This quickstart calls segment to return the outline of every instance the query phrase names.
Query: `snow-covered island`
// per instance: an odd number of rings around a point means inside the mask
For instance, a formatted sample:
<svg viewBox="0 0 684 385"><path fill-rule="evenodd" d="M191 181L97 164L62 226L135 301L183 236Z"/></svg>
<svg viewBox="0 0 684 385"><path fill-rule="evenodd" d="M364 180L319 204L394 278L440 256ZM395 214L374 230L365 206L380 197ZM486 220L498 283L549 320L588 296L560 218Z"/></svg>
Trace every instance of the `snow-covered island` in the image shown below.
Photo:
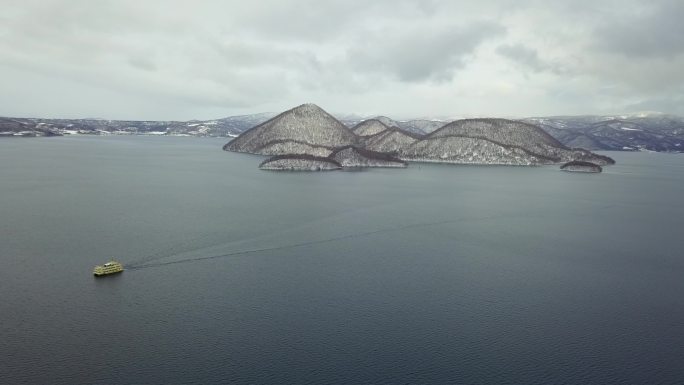
<svg viewBox="0 0 684 385"><path fill-rule="evenodd" d="M590 162L580 161L572 161L562 165L560 168L561 170L571 172L581 172L594 173L598 173L602 172L602 167L596 164Z"/></svg>
<svg viewBox="0 0 684 385"><path fill-rule="evenodd" d="M303 169L307 170L330 169L329 163L324 167L319 162L333 162L343 168L354 167L406 167L407 161L461 164L532 165L557 164L574 161L583 161L606 166L615 163L611 158L578 148L568 148L539 127L529 123L504 119L466 119L454 121L428 134L422 135L406 131L395 126L390 127L381 120L366 120L350 129L324 110L313 104L304 104L282 113L269 120L246 131L225 145L224 150L228 151L275 156L261 164L261 169Z"/></svg>

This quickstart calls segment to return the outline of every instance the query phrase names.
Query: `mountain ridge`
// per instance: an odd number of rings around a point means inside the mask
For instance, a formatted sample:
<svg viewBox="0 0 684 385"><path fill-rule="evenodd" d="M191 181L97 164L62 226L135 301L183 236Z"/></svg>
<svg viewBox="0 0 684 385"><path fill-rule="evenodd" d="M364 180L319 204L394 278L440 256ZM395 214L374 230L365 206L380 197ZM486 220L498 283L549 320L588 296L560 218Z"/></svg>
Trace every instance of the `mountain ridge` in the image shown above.
<svg viewBox="0 0 684 385"><path fill-rule="evenodd" d="M589 150L632 151L684 152L684 117L661 113L636 113L620 115L590 115L535 117L519 119L509 119L533 124L541 127L548 133L568 148L580 147ZM271 112L250 115L240 115L210 120L169 121L118 120L96 119L56 119L0 117L0 137L19 137L85 135L150 135L216 137L235 137L279 114ZM419 135L429 135L455 120L446 119L442 120L427 119L395 120L382 116L377 116L375 120L389 123L407 132ZM372 119L339 114L337 120L350 128Z"/></svg>

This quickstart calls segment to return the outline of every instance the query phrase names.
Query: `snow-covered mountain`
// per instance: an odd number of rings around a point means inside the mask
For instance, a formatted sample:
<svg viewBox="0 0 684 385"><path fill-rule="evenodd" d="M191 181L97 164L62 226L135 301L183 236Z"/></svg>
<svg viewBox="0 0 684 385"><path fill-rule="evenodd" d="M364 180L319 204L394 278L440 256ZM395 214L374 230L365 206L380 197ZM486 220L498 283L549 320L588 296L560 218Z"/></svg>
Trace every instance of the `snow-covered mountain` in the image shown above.
<svg viewBox="0 0 684 385"><path fill-rule="evenodd" d="M605 165L615 163L612 159L579 149L570 149L539 127L525 122L502 119L466 119L455 121L428 135L422 140L403 150L407 158L424 158L434 161L441 159L459 163L540 164L558 163L574 160L583 160Z"/></svg>
<svg viewBox="0 0 684 385"><path fill-rule="evenodd" d="M326 147L331 148L356 144L359 138L348 128L331 115L319 107L313 104L304 104L284 112L269 120L246 131L224 146L224 150L266 155L279 155L286 148L288 153L301 153L301 147ZM281 146L279 151L271 150L274 145Z"/></svg>
<svg viewBox="0 0 684 385"><path fill-rule="evenodd" d="M531 165L560 163L575 160L588 161L603 165L615 163L612 159L579 149L570 149L537 126L524 122L501 119L471 119L455 121L427 135L417 135L395 127L389 127L379 120L371 120L359 123L352 131L316 105L306 104L285 112L268 121L245 132L224 146L224 150L276 156L262 164L261 168L316 170L329 169L331 164L338 164L342 167L372 167L398 165L402 160L450 163ZM328 158L330 164L321 164Z"/></svg>

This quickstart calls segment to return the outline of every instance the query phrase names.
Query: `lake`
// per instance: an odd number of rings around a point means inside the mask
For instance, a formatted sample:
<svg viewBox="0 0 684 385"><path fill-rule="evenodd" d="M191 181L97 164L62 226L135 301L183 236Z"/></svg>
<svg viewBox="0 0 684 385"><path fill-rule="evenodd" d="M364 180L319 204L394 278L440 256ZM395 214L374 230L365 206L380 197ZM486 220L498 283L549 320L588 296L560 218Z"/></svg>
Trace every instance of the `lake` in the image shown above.
<svg viewBox="0 0 684 385"><path fill-rule="evenodd" d="M357 172L281 173L257 170L262 157L221 151L226 139L162 137L80 137L0 139L0 356L0 382L11 384L93 384L322 383L603 384L683 384L684 378L684 154L608 153L618 161L600 174L565 173L555 167L460 166L412 163L408 169L375 169ZM113 258L125 263L127 272L95 280L91 268Z"/></svg>

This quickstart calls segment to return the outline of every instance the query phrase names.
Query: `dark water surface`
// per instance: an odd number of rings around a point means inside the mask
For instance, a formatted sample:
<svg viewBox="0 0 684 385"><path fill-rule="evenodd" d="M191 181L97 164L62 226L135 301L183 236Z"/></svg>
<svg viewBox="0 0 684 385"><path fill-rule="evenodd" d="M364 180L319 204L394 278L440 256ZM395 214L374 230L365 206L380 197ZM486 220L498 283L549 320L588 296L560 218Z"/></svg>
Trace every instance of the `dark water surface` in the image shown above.
<svg viewBox="0 0 684 385"><path fill-rule="evenodd" d="M407 170L380 169L362 172L280 173L258 171L259 157L221 152L222 139L130 137L75 137L0 140L0 380L3 384L338 383L589 384L684 384L684 154L611 153L619 163L599 175L563 173L555 167L489 167L412 164ZM129 265L122 275L94 280L91 267L113 257Z"/></svg>

